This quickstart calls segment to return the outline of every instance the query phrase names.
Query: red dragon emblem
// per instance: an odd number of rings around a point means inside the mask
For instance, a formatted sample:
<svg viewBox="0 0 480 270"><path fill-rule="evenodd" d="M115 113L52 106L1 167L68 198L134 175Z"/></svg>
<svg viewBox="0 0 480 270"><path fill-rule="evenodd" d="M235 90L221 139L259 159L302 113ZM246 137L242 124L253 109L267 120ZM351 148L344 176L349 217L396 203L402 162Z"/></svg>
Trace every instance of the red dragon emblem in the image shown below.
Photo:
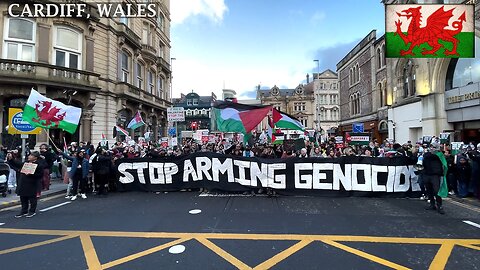
<svg viewBox="0 0 480 270"><path fill-rule="evenodd" d="M52 108L52 102L50 101L38 101L35 105L35 110L37 114L37 118L33 118L32 120L37 123L41 124L47 128L58 127L60 121L61 121L65 118L66 114L66 112L60 113L61 109L58 108L54 106Z"/></svg>
<svg viewBox="0 0 480 270"><path fill-rule="evenodd" d="M404 34L401 29L402 22L399 20L395 22L396 28L394 35L399 35L406 45L410 44L407 50L401 50L400 53L402 56L409 55L415 56L415 54L411 51L416 47L426 43L431 47L430 51L425 48L422 49L422 55L429 55L436 56L436 52L441 48L445 46L438 42L440 39L447 42L451 42L453 46L452 50L445 49L445 55L453 55L458 56L457 50L458 40L455 36L462 31L463 24L466 20L465 12L455 21L453 22L451 26L454 30L444 28L449 27L449 21L453 16L453 11L455 8L445 11L443 6L430 15L427 19L427 23L425 27L420 27L421 19L422 19L421 6L414 8L410 8L396 13L400 17L405 17L411 20L408 26L407 34Z"/></svg>

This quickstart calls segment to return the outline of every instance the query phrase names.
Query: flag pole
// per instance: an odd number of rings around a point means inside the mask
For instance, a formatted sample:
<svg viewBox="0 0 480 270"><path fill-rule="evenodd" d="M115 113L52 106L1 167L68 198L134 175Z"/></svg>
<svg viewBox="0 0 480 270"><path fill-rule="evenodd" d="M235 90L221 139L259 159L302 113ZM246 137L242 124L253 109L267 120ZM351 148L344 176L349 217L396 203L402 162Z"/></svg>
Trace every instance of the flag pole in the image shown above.
<svg viewBox="0 0 480 270"><path fill-rule="evenodd" d="M44 130L48 137L50 141L56 149L59 149L56 144L55 144L53 140L50 136L48 131L46 131L48 130L44 128L43 130Z"/></svg>

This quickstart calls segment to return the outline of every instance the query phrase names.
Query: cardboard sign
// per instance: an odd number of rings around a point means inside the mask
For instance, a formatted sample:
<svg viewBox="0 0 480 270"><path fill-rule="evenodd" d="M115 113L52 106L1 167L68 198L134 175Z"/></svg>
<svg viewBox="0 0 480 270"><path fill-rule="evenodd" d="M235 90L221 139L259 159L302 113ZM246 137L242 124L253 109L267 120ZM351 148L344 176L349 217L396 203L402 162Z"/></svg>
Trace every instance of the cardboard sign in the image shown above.
<svg viewBox="0 0 480 270"><path fill-rule="evenodd" d="M25 162L21 170L21 174L22 173L29 175L27 174L34 174L36 169L38 165L38 164L27 162Z"/></svg>

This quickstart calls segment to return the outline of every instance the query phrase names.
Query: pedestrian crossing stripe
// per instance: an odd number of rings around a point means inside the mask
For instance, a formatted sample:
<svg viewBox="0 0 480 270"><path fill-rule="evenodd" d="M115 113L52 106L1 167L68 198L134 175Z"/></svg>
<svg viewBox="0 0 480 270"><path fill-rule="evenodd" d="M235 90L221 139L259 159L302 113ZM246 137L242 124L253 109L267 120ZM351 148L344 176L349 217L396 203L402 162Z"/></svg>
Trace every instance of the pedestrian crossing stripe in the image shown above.
<svg viewBox="0 0 480 270"><path fill-rule="evenodd" d="M423 238L389 237L341 235L307 235L285 234L246 234L212 233L184 233L162 232L131 232L109 231L79 231L57 230L36 230L1 228L0 234L44 235L60 237L31 244L0 250L0 255L11 253L76 238L80 239L88 267L90 270L108 269L188 241L195 240L221 257L239 269L269 269L310 244L318 241L382 265L396 269L409 269L409 268L355 248L350 247L347 243L362 242L375 243L441 245L430 265L430 269L444 269L454 247L457 246L480 251L480 239L457 239ZM294 244L254 267L249 266L210 240L284 240L297 241ZM91 237L119 237L126 238L130 237L143 238L176 239L166 243L102 264L99 259Z"/></svg>

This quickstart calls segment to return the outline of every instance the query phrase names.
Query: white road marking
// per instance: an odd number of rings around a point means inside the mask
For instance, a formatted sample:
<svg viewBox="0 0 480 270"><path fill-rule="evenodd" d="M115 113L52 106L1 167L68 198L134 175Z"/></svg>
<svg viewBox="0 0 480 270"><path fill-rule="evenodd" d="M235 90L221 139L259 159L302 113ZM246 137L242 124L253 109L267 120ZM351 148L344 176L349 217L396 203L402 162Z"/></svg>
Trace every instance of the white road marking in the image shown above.
<svg viewBox="0 0 480 270"><path fill-rule="evenodd" d="M172 254L179 254L184 252L186 248L185 247L184 245L177 245L173 246L169 248L169 252ZM178 261L177 262L178 264Z"/></svg>
<svg viewBox="0 0 480 270"><path fill-rule="evenodd" d="M476 227L480 229L480 224L478 224L474 222L466 220L463 221L463 222L472 226Z"/></svg>
<svg viewBox="0 0 480 270"><path fill-rule="evenodd" d="M189 213L195 215L193 214L198 214L202 212L200 209L193 209L189 211Z"/></svg>
<svg viewBox="0 0 480 270"><path fill-rule="evenodd" d="M60 207L67 204L69 204L72 202L68 201L70 202L66 202L55 205L44 209L40 210L40 212L44 212L55 208Z"/></svg>

